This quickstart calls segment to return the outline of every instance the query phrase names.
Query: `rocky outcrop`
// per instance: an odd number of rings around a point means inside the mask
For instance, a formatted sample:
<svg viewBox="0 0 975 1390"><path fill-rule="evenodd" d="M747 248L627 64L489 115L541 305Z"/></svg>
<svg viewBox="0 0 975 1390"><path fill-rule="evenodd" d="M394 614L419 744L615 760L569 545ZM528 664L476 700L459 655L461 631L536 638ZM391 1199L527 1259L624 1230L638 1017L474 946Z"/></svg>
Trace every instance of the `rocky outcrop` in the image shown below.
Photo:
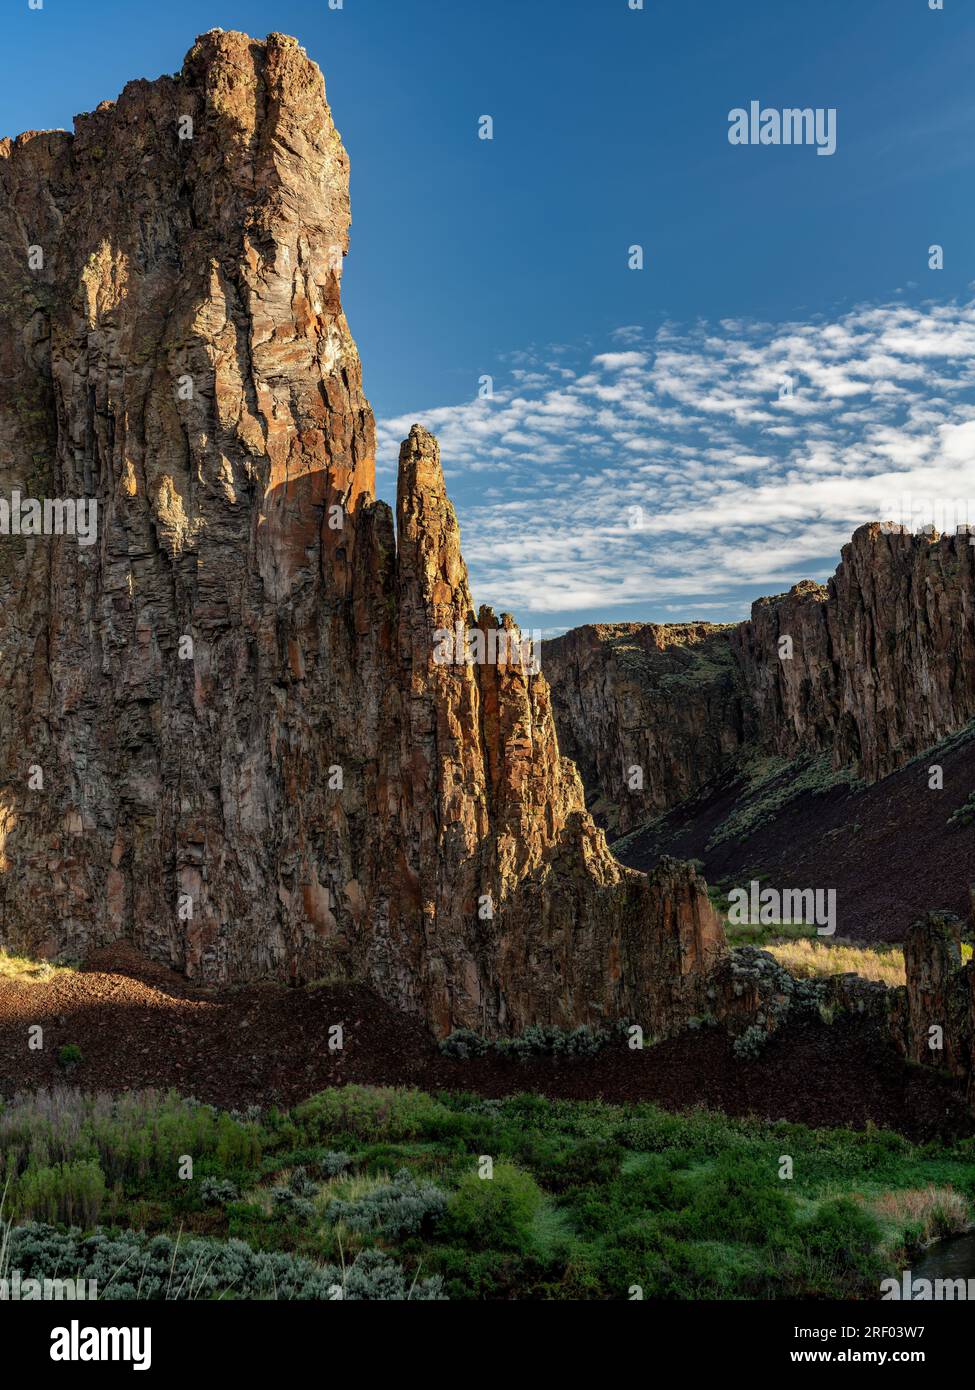
<svg viewBox="0 0 975 1390"><path fill-rule="evenodd" d="M911 925L904 942L906 986L892 988L851 973L814 979L798 979L785 970L770 952L747 946L729 952L714 969L703 993L708 1005L704 1016L722 1024L732 1038L735 1053L743 1062L759 1055L777 1032L806 1017L832 1024L839 1015L865 1025L864 1042L875 1030L894 1044L907 1062L950 1075L967 1093L969 1107L975 1114L975 966L970 958L963 964L962 941L965 930L961 919L946 910L930 911Z"/></svg>
<svg viewBox="0 0 975 1390"><path fill-rule="evenodd" d="M803 1014L816 1009L825 990L819 982L796 979L782 967L771 953L752 946L744 946L730 952L713 973L706 990L711 1017L723 1024L734 1041L734 1051L742 1060L758 1055L772 1035Z"/></svg>
<svg viewBox="0 0 975 1390"><path fill-rule="evenodd" d="M558 747L547 685L509 619L474 609L434 438L415 427L401 452L396 515L374 496L374 425L339 293L349 227L348 161L327 107L322 76L293 39L212 32L199 39L177 77L129 84L119 99L78 120L75 133L30 134L0 143L0 497L97 499L98 541L86 546L72 535L0 535L0 942L21 949L78 956L119 939L203 982L342 976L371 982L392 1004L423 1014L441 1034L462 1025L486 1034L627 1017L662 1035L699 1010L704 977L723 949L721 927L693 870L668 862L650 879L619 867L585 809L579 774Z"/></svg>
<svg viewBox="0 0 975 1390"><path fill-rule="evenodd" d="M891 992L882 984L851 973L813 978L798 978L785 969L771 952L752 946L741 946L725 955L714 970L704 991L708 1009L705 1017L723 1025L733 1042L733 1051L742 1061L758 1056L776 1033L804 1020L812 1019L830 1025L838 1013L887 1029Z"/></svg>
<svg viewBox="0 0 975 1390"><path fill-rule="evenodd" d="M904 943L906 985L893 992L890 1001L891 1031L902 1052L911 1062L944 1070L971 1083L973 1104L975 1099L975 973L970 962L963 966L961 948L962 922L953 913L934 911L912 924Z"/></svg>
<svg viewBox="0 0 975 1390"><path fill-rule="evenodd" d="M746 739L746 702L729 641L733 628L705 623L670 625L628 623L582 627L544 644L544 666L551 685L560 743L579 766L587 787L598 792L591 809L620 835L694 794L724 768Z"/></svg>
<svg viewBox="0 0 975 1390"><path fill-rule="evenodd" d="M579 628L546 645L545 666L552 682L558 730L585 774L587 790L609 825L623 831L679 804L727 768L736 755L773 753L787 758L826 754L835 769L846 768L869 783L884 777L975 719L975 550L969 535L913 534L888 522L861 526L843 551L841 564L826 587L805 580L784 595L755 602L750 620L736 627L631 625ZM622 779L630 765L642 766L643 790L633 791Z"/></svg>
<svg viewBox="0 0 975 1390"><path fill-rule="evenodd" d="M809 979L793 977L770 952L746 945L725 954L714 969L704 988L705 1010L702 1018L689 1020L692 1027L702 1023L720 1024L729 1035L735 1055L744 1064L761 1056L779 1033L807 1020L831 1026L841 1018L861 1028L864 1047L877 1038L893 1045L909 1063L952 1077L975 1115L975 963L962 961L962 920L948 911L931 911L911 925L904 942L906 986L891 988L853 973Z"/></svg>

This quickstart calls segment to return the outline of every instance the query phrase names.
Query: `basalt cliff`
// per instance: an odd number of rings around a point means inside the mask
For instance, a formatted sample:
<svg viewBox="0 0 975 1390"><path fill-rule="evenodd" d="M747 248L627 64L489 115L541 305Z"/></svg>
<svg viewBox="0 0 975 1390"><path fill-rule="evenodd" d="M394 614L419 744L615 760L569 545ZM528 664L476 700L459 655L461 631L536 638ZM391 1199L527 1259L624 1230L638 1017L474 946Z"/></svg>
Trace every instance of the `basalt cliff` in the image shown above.
<svg viewBox="0 0 975 1390"><path fill-rule="evenodd" d="M582 627L544 645L544 667L551 683L560 740L580 765L595 808L615 831L626 832L697 794L750 755L773 755L786 759L818 755L869 784L886 777L975 718L975 549L970 535L915 534L891 523L872 523L856 530L829 585L803 581L788 593L754 603L750 620L738 625L687 624L681 625L627 624Z"/></svg>
<svg viewBox="0 0 975 1390"><path fill-rule="evenodd" d="M546 679L523 662L440 664L434 634L457 627L512 631L512 620L474 609L434 438L415 427L401 449L396 515L374 495L374 424L339 294L350 223L347 157L328 110L322 74L293 39L211 31L198 40L176 77L134 82L67 132L30 133L0 143L0 497L97 499L97 540L22 532L0 536L0 944L53 957L121 940L203 982L338 977L367 981L392 1003L423 1015L439 1034L461 1025L487 1033L633 1017L663 1035L700 1008L701 981L723 949L721 927L693 870L669 861L650 877L620 867L587 812L577 769L559 750Z"/></svg>

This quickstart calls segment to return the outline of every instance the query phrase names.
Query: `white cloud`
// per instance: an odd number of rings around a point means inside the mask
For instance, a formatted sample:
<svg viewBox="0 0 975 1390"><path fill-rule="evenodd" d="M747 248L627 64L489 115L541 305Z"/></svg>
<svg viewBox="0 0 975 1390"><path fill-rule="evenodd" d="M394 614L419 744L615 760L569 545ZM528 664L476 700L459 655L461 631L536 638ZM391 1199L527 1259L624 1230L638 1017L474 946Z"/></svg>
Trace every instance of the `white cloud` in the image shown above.
<svg viewBox="0 0 975 1390"><path fill-rule="evenodd" d="M775 324L726 320L719 324L665 325L652 336L633 324L610 335L625 351L580 350L575 365L544 376L533 353L507 355L519 364L493 396L379 422L380 474L394 469L400 442L416 418L438 435L459 514L476 598L499 607L552 614L591 609L612 617L612 608L637 602L691 613L724 603L732 610L756 584L782 587L810 573L817 577L830 573L853 528L876 518L891 498L975 499L975 307L972 303L861 306L835 321ZM491 493L465 477L491 473Z"/></svg>
<svg viewBox="0 0 975 1390"><path fill-rule="evenodd" d="M592 359L593 364L609 370L616 370L641 367L646 363L647 359L644 353L633 351L627 352L605 353L597 355Z"/></svg>

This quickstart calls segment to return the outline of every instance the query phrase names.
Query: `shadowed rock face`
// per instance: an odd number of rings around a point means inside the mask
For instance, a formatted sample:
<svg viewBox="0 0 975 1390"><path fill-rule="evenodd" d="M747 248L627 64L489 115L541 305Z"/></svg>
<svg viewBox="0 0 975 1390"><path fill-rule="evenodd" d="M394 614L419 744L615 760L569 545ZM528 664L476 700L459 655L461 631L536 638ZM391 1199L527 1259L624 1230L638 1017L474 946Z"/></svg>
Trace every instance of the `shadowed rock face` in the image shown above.
<svg viewBox="0 0 975 1390"><path fill-rule="evenodd" d="M961 950L962 922L950 912L935 911L913 923L904 942L906 986L894 991L891 998L891 1027L896 1042L909 1060L915 1063L942 1069L975 1085L975 973L970 962L963 966ZM970 1098L975 1106L975 1089Z"/></svg>
<svg viewBox="0 0 975 1390"><path fill-rule="evenodd" d="M98 498L98 543L82 547L74 537L0 537L0 934L5 946L78 955L119 938L205 982L343 975L370 981L392 1003L423 1013L440 1033L462 1024L487 1033L628 1016L663 1035L700 1008L700 980L722 949L721 927L691 869L668 862L650 879L619 867L585 810L577 770L559 751L545 679L524 664L441 664L436 634L455 627L513 634L512 620L474 611L434 438L415 427L402 449L396 516L374 497L374 424L338 291L349 226L348 160L328 111L322 76L293 39L212 32L198 40L178 77L136 83L65 132L0 141L0 496Z"/></svg>
<svg viewBox="0 0 975 1390"><path fill-rule="evenodd" d="M593 809L620 835L694 794L720 772L747 739L747 703L729 642L734 628L706 623L665 625L630 623L583 626L544 644L544 668L551 685L561 746L578 762L588 789L598 789L599 798Z"/></svg>

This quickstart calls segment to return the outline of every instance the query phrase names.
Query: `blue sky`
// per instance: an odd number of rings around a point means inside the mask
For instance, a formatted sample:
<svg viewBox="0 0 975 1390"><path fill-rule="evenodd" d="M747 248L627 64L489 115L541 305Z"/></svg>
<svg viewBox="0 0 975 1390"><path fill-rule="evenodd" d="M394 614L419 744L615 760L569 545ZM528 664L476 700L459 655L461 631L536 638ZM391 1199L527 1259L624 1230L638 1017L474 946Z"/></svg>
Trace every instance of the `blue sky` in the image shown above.
<svg viewBox="0 0 975 1390"><path fill-rule="evenodd" d="M560 628L584 621L738 619L755 596L833 572L840 545L857 522L879 516L887 498L975 499L975 90L975 5L955 0L932 12L927 0L647 0L641 12L621 0L347 0L335 11L326 2L176 0L154 7L119 0L45 0L41 11L6 0L0 133L63 125L137 77L176 71L196 35L212 27L295 33L324 71L332 110L352 159L353 231L342 291L380 429L378 491L391 497L396 441L415 418L438 430L477 600L512 609L526 627ZM729 145L728 112L755 100L767 107L836 108L837 153L824 158L812 148ZM478 117L494 117L494 140L477 139ZM628 269L628 247L644 246L644 270ZM944 246L944 270L929 270L929 245ZM493 377L493 399L475 399L482 376Z"/></svg>

